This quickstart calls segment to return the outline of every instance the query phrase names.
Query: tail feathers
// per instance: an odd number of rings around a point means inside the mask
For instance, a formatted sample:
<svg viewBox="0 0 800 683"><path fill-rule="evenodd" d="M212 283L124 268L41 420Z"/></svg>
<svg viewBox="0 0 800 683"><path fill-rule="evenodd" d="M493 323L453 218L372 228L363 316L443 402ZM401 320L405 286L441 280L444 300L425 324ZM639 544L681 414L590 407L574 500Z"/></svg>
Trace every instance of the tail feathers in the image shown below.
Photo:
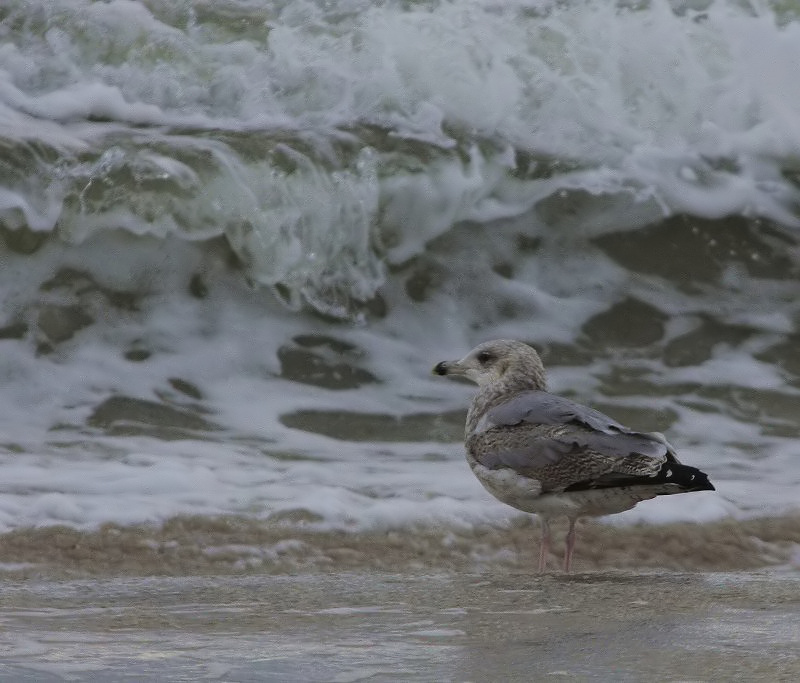
<svg viewBox="0 0 800 683"><path fill-rule="evenodd" d="M705 473L694 467L674 462L667 461L661 468L655 478L650 481L653 483L658 483L675 484L681 487L682 491L691 491L716 490Z"/></svg>

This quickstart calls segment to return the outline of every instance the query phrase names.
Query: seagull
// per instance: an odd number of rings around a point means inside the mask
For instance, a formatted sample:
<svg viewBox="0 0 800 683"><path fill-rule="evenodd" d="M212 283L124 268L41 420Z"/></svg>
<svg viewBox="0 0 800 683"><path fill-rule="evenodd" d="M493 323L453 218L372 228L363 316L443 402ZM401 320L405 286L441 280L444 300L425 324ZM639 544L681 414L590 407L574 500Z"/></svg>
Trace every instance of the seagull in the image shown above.
<svg viewBox="0 0 800 683"><path fill-rule="evenodd" d="M540 572L545 571L551 538L550 520L565 515L569 522L563 566L570 573L576 538L575 525L578 517L611 515L633 508L637 503L662 495L715 490L707 475L698 469L679 462L674 450L662 434L637 432L624 426L601 412L548 392L544 367L538 353L529 345L519 341L501 339L482 343L460 360L439 362L433 369L434 374L444 376L463 376L477 383L479 388L468 411L465 429L465 444L467 460L473 472L484 487L499 500L515 508L539 516L542 530L538 567Z"/></svg>

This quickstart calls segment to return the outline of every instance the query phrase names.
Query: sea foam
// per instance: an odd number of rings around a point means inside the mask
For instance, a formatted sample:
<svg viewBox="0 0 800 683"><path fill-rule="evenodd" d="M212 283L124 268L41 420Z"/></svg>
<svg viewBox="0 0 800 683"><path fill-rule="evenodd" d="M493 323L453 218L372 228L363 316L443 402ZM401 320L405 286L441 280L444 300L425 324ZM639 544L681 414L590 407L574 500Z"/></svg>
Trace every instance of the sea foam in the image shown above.
<svg viewBox="0 0 800 683"><path fill-rule="evenodd" d="M793 67L800 59L799 27L788 11L716 1L697 10L656 1L636 8L587 2L267 3L67 2L8 2L0 28L0 123L6 151L0 164L2 347L0 524L5 527L63 523L80 526L164 520L174 516L236 514L323 529L358 529L425 524L506 523L514 514L484 493L464 464L459 421L473 390L430 376L431 365L495 336L525 339L543 351L552 389L669 436L686 460L708 471L719 492L643 504L622 519L660 521L785 511L796 506L793 417L797 396L797 114Z"/></svg>
<svg viewBox="0 0 800 683"><path fill-rule="evenodd" d="M426 244L461 221L510 218L563 191L602 196L626 195L667 215L680 212L716 218L732 213L759 215L797 227L798 189L788 175L799 146L792 65L800 59L798 26L766 6L743 8L737 3L715 2L697 11L657 1L640 8L584 2L560 4L498 3L349 4L339 8L301 1L255 8L223 4L203 14L162 4L65 2L11 4L4 32L10 40L0 96L27 173L5 190L5 214L21 212L34 230L58 229L61 237L80 242L94 231L117 227L139 234L175 234L192 239L224 234L260 283L279 286L288 304L306 303L328 314L348 316L351 302L369 300L385 280L385 262L399 263L423 252ZM46 153L25 149L33 125Z"/></svg>

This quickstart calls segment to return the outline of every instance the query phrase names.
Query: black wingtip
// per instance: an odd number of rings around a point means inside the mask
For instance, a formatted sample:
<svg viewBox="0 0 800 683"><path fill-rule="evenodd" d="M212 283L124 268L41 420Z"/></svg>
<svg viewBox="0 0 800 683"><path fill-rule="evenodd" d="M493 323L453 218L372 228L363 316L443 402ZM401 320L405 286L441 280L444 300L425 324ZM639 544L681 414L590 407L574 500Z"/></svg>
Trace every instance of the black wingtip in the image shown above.
<svg viewBox="0 0 800 683"><path fill-rule="evenodd" d="M691 490L696 491L700 491L707 490L714 491L716 490L714 486L710 481L707 475L703 472L695 468L690 468L694 471L691 486Z"/></svg>
<svg viewBox="0 0 800 683"><path fill-rule="evenodd" d="M687 491L716 491L715 487L710 481L707 474L694 467L670 462L663 464L658 478L667 483L673 483L679 485Z"/></svg>

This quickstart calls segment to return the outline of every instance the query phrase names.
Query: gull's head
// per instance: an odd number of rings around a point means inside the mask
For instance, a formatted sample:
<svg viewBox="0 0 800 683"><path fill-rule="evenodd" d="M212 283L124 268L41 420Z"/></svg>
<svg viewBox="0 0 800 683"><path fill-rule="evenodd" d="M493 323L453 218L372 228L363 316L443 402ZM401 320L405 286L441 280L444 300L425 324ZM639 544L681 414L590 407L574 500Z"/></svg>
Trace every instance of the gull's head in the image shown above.
<svg viewBox="0 0 800 683"><path fill-rule="evenodd" d="M529 345L519 341L502 339L486 342L476 347L460 360L439 362L433 369L434 374L445 376L463 376L483 387L500 382L519 385L534 389L544 390L546 385L544 368L538 353Z"/></svg>

